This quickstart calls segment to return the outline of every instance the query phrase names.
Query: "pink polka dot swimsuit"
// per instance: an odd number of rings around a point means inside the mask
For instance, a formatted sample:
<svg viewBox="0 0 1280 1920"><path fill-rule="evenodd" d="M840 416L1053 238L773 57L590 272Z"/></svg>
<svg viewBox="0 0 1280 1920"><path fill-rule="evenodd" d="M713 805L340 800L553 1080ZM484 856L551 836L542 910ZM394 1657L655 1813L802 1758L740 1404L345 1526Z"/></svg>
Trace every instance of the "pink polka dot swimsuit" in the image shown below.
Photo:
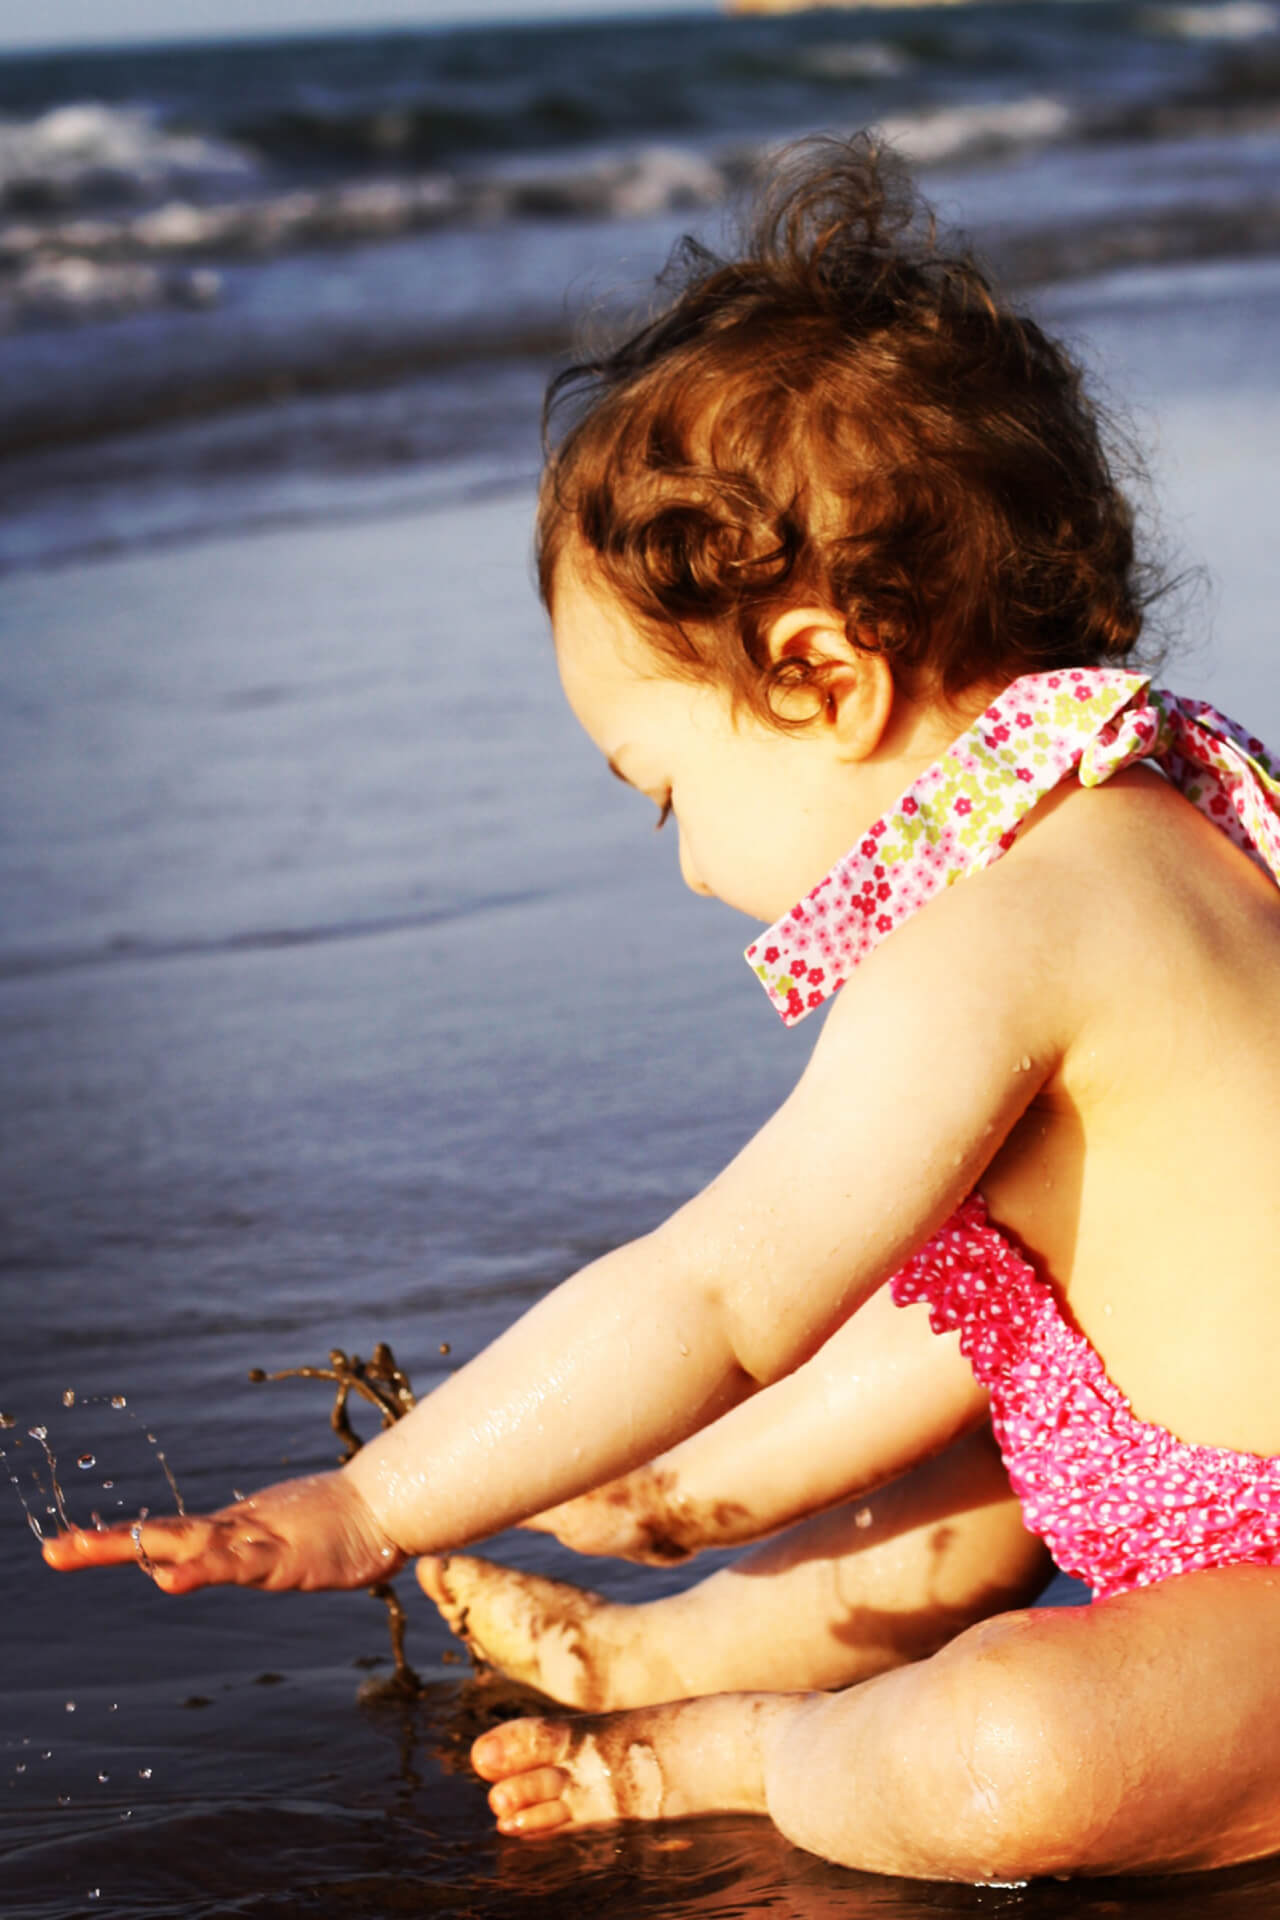
<svg viewBox="0 0 1280 1920"><path fill-rule="evenodd" d="M1053 1290L989 1220L982 1197L975 1193L889 1283L898 1305L925 1300L934 1332L956 1331L977 1379L989 1389L993 1430L1027 1527L1045 1541L1059 1567L1089 1584L1098 1599L1195 1569L1244 1562L1280 1564L1280 1459L1183 1442L1162 1427L1138 1420L1088 1340L1067 1320Z"/></svg>
<svg viewBox="0 0 1280 1920"><path fill-rule="evenodd" d="M1027 1526L1046 1542L1058 1565L1104 1598L1196 1569L1240 1563L1280 1565L1280 1459L1194 1444L1137 1418L1085 1336L1069 1321L1054 1289L991 1220L975 1192L889 1282L896 1303L926 1302L934 1332L958 1331L962 1350L989 1394L993 1430ZM747 956L785 1021L794 1023L840 987L853 967L935 892L1001 857L1037 800L1072 773L1091 786L1140 759L1151 758L1200 809L1280 881L1280 770L1261 744L1205 704L1150 689L1144 676L1104 669L1083 669L1016 680L809 895L747 949Z"/></svg>

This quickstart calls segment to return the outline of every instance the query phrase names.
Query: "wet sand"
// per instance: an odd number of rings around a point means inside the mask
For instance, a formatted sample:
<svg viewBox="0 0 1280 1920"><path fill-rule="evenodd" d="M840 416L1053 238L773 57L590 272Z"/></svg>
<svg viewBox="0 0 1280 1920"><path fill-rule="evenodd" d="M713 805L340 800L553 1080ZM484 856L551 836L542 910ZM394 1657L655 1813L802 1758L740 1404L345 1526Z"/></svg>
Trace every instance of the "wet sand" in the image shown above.
<svg viewBox="0 0 1280 1920"><path fill-rule="evenodd" d="M749 923L685 894L645 807L609 780L563 708L527 569L527 495L463 506L240 536L9 578L0 687L0 993L4 1358L0 1407L48 1430L65 1465L74 1513L165 1499L146 1431L156 1432L192 1505L330 1459L324 1388L249 1385L245 1374L391 1338L422 1391L572 1266L654 1222L715 1171L793 1081L810 1040L779 1029L739 955ZM386 1647L380 1612L363 1596L276 1598L216 1593L168 1603L139 1575L60 1581L42 1569L15 1496L0 1508L4 1593L0 1910L11 1920L83 1915L329 1914L918 1915L941 1913L1264 1915L1280 1900L1275 1868L1159 1886L982 1891L909 1887L821 1867L746 1820L523 1846L495 1839L458 1751L495 1702L463 1682L443 1632L412 1596L409 1653L431 1687L424 1712L358 1704L356 1691ZM1277 266L1200 268L1057 291L1049 316L1087 339L1114 392L1153 430L1167 537L1212 574L1212 648L1198 635L1165 674L1280 741L1280 684L1274 674ZM690 1578L591 1563L585 1577L625 1598ZM505 1538L498 1551L560 1575L574 1565L552 1542ZM64 1392L127 1395L143 1426L104 1406L61 1407Z"/></svg>

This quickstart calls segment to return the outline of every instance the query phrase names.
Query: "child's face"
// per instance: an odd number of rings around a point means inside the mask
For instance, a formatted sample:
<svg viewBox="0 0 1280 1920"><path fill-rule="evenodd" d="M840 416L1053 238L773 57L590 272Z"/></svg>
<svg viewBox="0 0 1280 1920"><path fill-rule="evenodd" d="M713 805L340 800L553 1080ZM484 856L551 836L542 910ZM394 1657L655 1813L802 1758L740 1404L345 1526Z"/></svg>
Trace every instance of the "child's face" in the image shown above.
<svg viewBox="0 0 1280 1920"><path fill-rule="evenodd" d="M871 819L858 771L820 729L785 734L742 712L735 716L722 687L670 678L622 609L603 589L588 584L566 558L557 574L553 620L559 668L566 696L580 722L618 775L663 808L669 803L679 830L682 877L694 891L717 897L766 923L773 921L815 886Z"/></svg>

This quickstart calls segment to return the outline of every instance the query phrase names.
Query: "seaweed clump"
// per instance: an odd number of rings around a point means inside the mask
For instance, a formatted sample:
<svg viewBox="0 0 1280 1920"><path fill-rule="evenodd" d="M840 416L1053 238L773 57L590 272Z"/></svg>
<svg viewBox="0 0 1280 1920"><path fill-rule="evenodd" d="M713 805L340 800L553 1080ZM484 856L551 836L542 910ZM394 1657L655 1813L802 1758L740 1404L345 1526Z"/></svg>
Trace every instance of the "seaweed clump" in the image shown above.
<svg viewBox="0 0 1280 1920"><path fill-rule="evenodd" d="M412 1410L417 1400L407 1373L396 1362L390 1345L379 1341L368 1361L337 1348L330 1350L327 1366L301 1366L268 1372L260 1368L251 1369L248 1377L254 1384L295 1378L323 1380L332 1383L336 1390L329 1418L331 1427L340 1444L339 1462L345 1464L365 1444L351 1423L349 1403L353 1393L376 1408L385 1430ZM399 1598L390 1582L379 1582L367 1590L386 1607L395 1672L378 1689L379 1693L415 1699L425 1691L422 1680L406 1659L404 1647L407 1619Z"/></svg>

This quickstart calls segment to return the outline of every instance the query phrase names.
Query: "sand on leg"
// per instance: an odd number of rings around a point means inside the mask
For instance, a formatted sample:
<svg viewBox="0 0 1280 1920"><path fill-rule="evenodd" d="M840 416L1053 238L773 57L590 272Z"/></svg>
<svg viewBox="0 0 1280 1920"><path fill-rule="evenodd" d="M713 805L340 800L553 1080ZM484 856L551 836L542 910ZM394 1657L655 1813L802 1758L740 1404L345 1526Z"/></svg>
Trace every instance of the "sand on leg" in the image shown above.
<svg viewBox="0 0 1280 1920"><path fill-rule="evenodd" d="M569 1706L596 1710L640 1706L711 1693L841 1687L932 1652L974 1621L1032 1598L1053 1571L1043 1545L1026 1532L989 1430L984 1427L872 1495L806 1521L684 1592L639 1605L616 1604L585 1590L462 1555L420 1561L419 1578L448 1621L479 1657Z"/></svg>
<svg viewBox="0 0 1280 1920"><path fill-rule="evenodd" d="M895 1669L840 1694L728 1695L579 1722L529 1718L489 1731L472 1750L503 1832L526 1835L623 1819L669 1818L719 1810L765 1811L795 1844L850 1867L920 1878L971 1881L1204 1869L1262 1857L1280 1848L1280 1569L1236 1567L1186 1575L1085 1608L1012 1613L973 1627L928 1660Z"/></svg>

